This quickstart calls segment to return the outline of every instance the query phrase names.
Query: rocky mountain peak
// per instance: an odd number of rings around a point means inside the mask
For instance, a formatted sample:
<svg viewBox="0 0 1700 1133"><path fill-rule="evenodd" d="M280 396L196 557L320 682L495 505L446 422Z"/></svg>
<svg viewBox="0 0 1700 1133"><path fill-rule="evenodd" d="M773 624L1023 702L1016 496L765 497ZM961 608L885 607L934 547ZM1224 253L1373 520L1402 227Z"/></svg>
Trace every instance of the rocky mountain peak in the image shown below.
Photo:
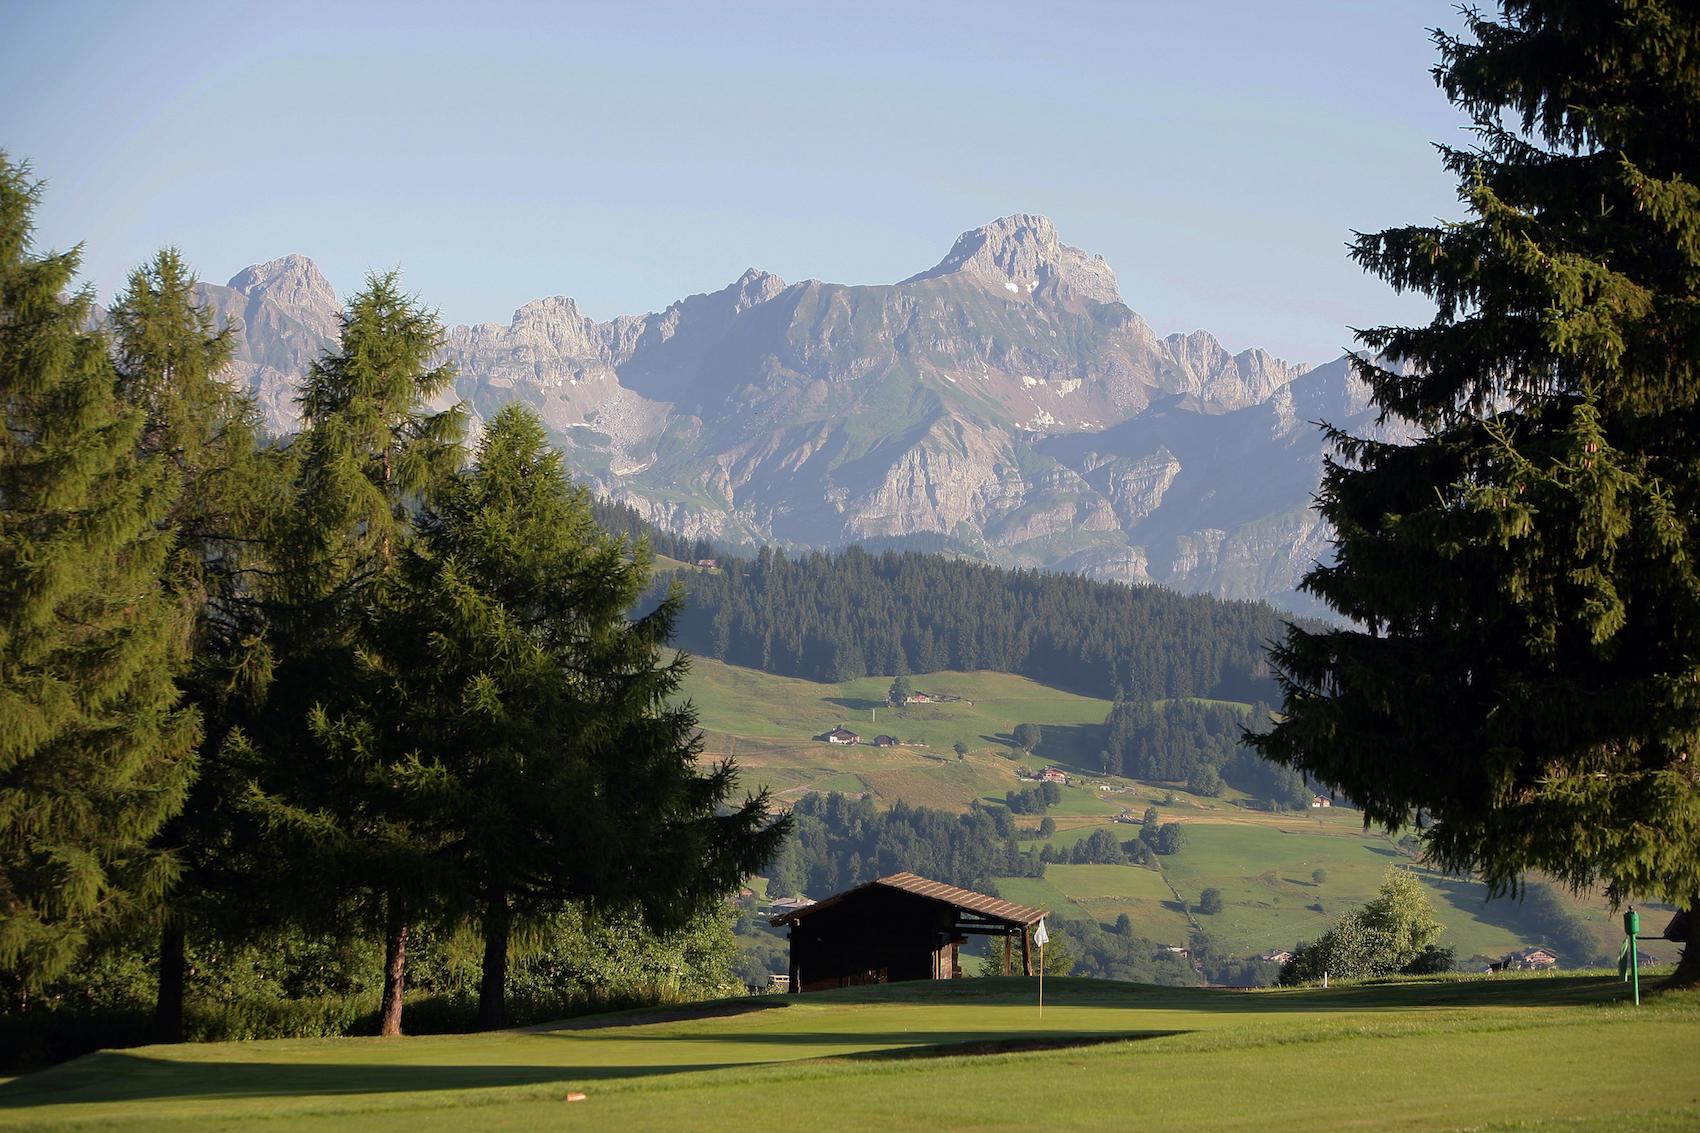
<svg viewBox="0 0 1700 1133"><path fill-rule="evenodd" d="M784 279L751 266L729 288L735 298L734 309L739 312L772 299L787 287Z"/></svg>
<svg viewBox="0 0 1700 1133"><path fill-rule="evenodd" d="M333 288L311 259L300 254L291 254L243 270L229 280L228 287L247 296L261 291L273 301L287 308L313 310L340 310L340 304Z"/></svg>
<svg viewBox="0 0 1700 1133"><path fill-rule="evenodd" d="M1103 259L1062 243L1050 218L1034 214L1013 214L962 234L939 265L904 282L955 275L974 277L1011 294L1031 294L1046 284L1055 284L1058 290L1103 303L1121 302L1113 271Z"/></svg>

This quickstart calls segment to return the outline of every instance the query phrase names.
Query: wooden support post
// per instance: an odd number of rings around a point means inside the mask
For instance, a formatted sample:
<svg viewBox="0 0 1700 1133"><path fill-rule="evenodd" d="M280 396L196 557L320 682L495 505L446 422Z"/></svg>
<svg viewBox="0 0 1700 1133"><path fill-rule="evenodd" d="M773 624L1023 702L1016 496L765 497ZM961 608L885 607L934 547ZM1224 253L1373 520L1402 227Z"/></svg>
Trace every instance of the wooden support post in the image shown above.
<svg viewBox="0 0 1700 1133"><path fill-rule="evenodd" d="M789 952L789 983L788 994L800 994L801 988L796 953L796 943L793 935Z"/></svg>
<svg viewBox="0 0 1700 1133"><path fill-rule="evenodd" d="M1031 952L1030 933L1028 926L1022 926L1022 959L1024 976L1030 977L1034 975Z"/></svg>
<svg viewBox="0 0 1700 1133"><path fill-rule="evenodd" d="M1012 962L1012 941L1007 931L1004 935L1005 942L1003 960L1003 969L1002 974L1007 977L1011 974Z"/></svg>

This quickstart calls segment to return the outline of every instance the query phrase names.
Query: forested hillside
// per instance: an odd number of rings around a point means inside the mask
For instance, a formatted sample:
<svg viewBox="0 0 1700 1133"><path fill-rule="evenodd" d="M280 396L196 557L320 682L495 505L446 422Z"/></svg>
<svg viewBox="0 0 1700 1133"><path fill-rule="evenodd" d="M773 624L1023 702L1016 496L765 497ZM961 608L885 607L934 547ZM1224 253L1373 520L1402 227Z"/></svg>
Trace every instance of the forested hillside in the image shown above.
<svg viewBox="0 0 1700 1133"><path fill-rule="evenodd" d="M796 559L766 548L753 560L721 559L719 571L692 575L675 642L690 652L777 674L827 681L948 669L1008 671L1091 695L1146 700L1185 697L1215 697L1243 701L1275 699L1262 649L1282 633L1283 616L1267 605L1183 595L1161 589L1092 581L1076 576L997 568L938 555L890 551L877 555L855 548L836 554L813 553Z"/></svg>

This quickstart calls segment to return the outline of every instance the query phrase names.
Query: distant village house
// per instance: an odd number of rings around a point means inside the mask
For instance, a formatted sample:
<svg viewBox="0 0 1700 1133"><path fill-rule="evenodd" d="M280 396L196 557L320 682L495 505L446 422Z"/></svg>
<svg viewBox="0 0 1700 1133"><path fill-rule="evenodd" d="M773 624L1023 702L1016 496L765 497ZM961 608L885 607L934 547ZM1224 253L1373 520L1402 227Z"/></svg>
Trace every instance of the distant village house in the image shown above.
<svg viewBox="0 0 1700 1133"><path fill-rule="evenodd" d="M1327 796L1321 795L1314 795L1310 804L1312 808L1331 808L1332 804L1332 800Z"/></svg>
<svg viewBox="0 0 1700 1133"><path fill-rule="evenodd" d="M875 737L873 741L873 745L880 748L893 747L898 746L899 742L896 737L882 734Z"/></svg>
<svg viewBox="0 0 1700 1133"><path fill-rule="evenodd" d="M1507 956L1499 966L1501 970L1528 970L1536 971L1556 969L1559 961L1557 955L1544 948L1536 947L1513 953Z"/></svg>
<svg viewBox="0 0 1700 1133"><path fill-rule="evenodd" d="M1040 782L1055 783L1065 785L1069 783L1070 777L1063 769L1053 766L1048 766L1039 772L1037 777Z"/></svg>
<svg viewBox="0 0 1700 1133"><path fill-rule="evenodd" d="M854 745L860 742L860 735L840 725L824 735L827 743L837 745Z"/></svg>
<svg viewBox="0 0 1700 1133"><path fill-rule="evenodd" d="M905 704L926 703L931 703L934 698L926 692L915 691L906 696Z"/></svg>

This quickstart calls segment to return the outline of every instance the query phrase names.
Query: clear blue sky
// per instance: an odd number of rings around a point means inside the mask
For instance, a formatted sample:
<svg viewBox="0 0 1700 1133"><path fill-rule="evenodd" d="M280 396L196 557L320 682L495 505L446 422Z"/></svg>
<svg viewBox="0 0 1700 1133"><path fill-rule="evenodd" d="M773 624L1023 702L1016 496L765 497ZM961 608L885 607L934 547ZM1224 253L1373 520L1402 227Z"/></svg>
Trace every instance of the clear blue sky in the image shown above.
<svg viewBox="0 0 1700 1133"><path fill-rule="evenodd" d="M105 299L160 245L178 244L202 277L221 282L246 265L296 251L312 256L344 295L370 270L392 267L450 322L502 321L531 297L570 294L595 318L659 309L677 296L719 288L753 265L792 279L888 283L933 265L959 232L1013 211L1046 213L1069 242L1110 260L1128 303L1162 333L1205 327L1234 349L1259 344L1288 359L1323 362L1349 343L1348 326L1425 317L1426 306L1362 275L1342 254L1349 233L1462 212L1428 143L1461 140L1461 119L1433 85L1427 27L1459 24L1448 0L1125 0L1121 2L589 3L169 3L0 0L0 147L49 182L37 229L41 247L86 242L85 273Z"/></svg>

